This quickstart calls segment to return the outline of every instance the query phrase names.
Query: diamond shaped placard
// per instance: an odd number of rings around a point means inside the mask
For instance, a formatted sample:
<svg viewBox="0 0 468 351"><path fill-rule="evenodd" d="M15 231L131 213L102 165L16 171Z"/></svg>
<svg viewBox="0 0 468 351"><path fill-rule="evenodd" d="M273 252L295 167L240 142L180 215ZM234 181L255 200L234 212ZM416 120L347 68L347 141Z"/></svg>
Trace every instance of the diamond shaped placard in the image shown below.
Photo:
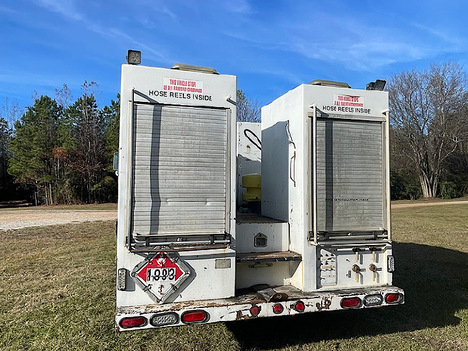
<svg viewBox="0 0 468 351"><path fill-rule="evenodd" d="M173 294L190 275L190 268L182 261L177 253L159 252L148 257L134 268L131 275L134 280L155 302L162 303Z"/></svg>

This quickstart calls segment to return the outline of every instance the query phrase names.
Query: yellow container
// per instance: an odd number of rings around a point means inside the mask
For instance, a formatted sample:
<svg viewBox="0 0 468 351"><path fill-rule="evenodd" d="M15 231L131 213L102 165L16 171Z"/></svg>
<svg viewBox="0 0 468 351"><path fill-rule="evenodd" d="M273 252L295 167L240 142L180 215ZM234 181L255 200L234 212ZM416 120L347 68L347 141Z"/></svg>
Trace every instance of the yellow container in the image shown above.
<svg viewBox="0 0 468 351"><path fill-rule="evenodd" d="M246 188L246 192L242 194L242 200L249 202L261 202L261 173L256 173L254 174L247 174L242 177L242 187Z"/></svg>

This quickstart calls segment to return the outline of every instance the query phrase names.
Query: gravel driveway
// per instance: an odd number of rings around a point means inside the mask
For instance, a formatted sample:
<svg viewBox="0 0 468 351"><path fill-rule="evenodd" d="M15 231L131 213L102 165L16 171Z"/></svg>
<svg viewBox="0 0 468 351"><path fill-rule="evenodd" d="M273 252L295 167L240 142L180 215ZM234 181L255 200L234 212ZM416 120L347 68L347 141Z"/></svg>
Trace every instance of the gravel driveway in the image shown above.
<svg viewBox="0 0 468 351"><path fill-rule="evenodd" d="M12 210L0 210L0 230L18 229L28 227L54 225L92 221L105 221L117 219L117 211L107 210L62 210L56 209L52 210L40 209L16 209ZM399 208L424 206L453 205L466 204L468 201L456 201L454 202L436 202L424 203L402 204L393 204L391 208Z"/></svg>
<svg viewBox="0 0 468 351"><path fill-rule="evenodd" d="M419 203L414 203L392 204L391 208L399 208L418 207L432 206L447 205L456 205L467 204L468 202L468 201L435 201L437 202Z"/></svg>
<svg viewBox="0 0 468 351"><path fill-rule="evenodd" d="M27 227L53 225L93 221L98 221L117 220L117 211L95 210L49 210L17 209L15 210L4 210L0 211L0 230L17 229Z"/></svg>

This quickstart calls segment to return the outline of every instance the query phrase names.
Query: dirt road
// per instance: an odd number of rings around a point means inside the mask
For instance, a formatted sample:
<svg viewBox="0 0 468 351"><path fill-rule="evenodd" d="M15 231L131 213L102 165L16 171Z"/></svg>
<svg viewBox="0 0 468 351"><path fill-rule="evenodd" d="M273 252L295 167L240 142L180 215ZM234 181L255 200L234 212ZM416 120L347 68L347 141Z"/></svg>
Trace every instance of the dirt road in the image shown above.
<svg viewBox="0 0 468 351"><path fill-rule="evenodd" d="M117 220L117 211L95 210L60 210L56 209L52 210L46 210L42 209L38 210L32 209L15 209L13 210L4 210L0 211L0 230L17 229L27 227L52 225L72 223L91 221L98 221Z"/></svg>

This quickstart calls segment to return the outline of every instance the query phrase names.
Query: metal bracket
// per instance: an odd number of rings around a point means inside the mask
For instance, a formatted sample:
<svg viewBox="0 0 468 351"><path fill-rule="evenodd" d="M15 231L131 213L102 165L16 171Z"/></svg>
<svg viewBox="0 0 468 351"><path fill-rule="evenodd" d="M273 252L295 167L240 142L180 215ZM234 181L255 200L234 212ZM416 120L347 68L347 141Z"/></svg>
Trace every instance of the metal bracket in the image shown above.
<svg viewBox="0 0 468 351"><path fill-rule="evenodd" d="M312 190L312 228L314 244L317 244L318 238L318 230L317 219L318 213L317 206L318 202L317 191L317 107L315 103L312 106L313 111L312 120Z"/></svg>
<svg viewBox="0 0 468 351"><path fill-rule="evenodd" d="M133 240L130 246L130 251L133 252L160 252L159 251L172 252L198 250L205 250L229 247L232 241L230 234L225 233L223 234L189 235L180 235L160 236L162 235L145 236L137 234L133 235Z"/></svg>

